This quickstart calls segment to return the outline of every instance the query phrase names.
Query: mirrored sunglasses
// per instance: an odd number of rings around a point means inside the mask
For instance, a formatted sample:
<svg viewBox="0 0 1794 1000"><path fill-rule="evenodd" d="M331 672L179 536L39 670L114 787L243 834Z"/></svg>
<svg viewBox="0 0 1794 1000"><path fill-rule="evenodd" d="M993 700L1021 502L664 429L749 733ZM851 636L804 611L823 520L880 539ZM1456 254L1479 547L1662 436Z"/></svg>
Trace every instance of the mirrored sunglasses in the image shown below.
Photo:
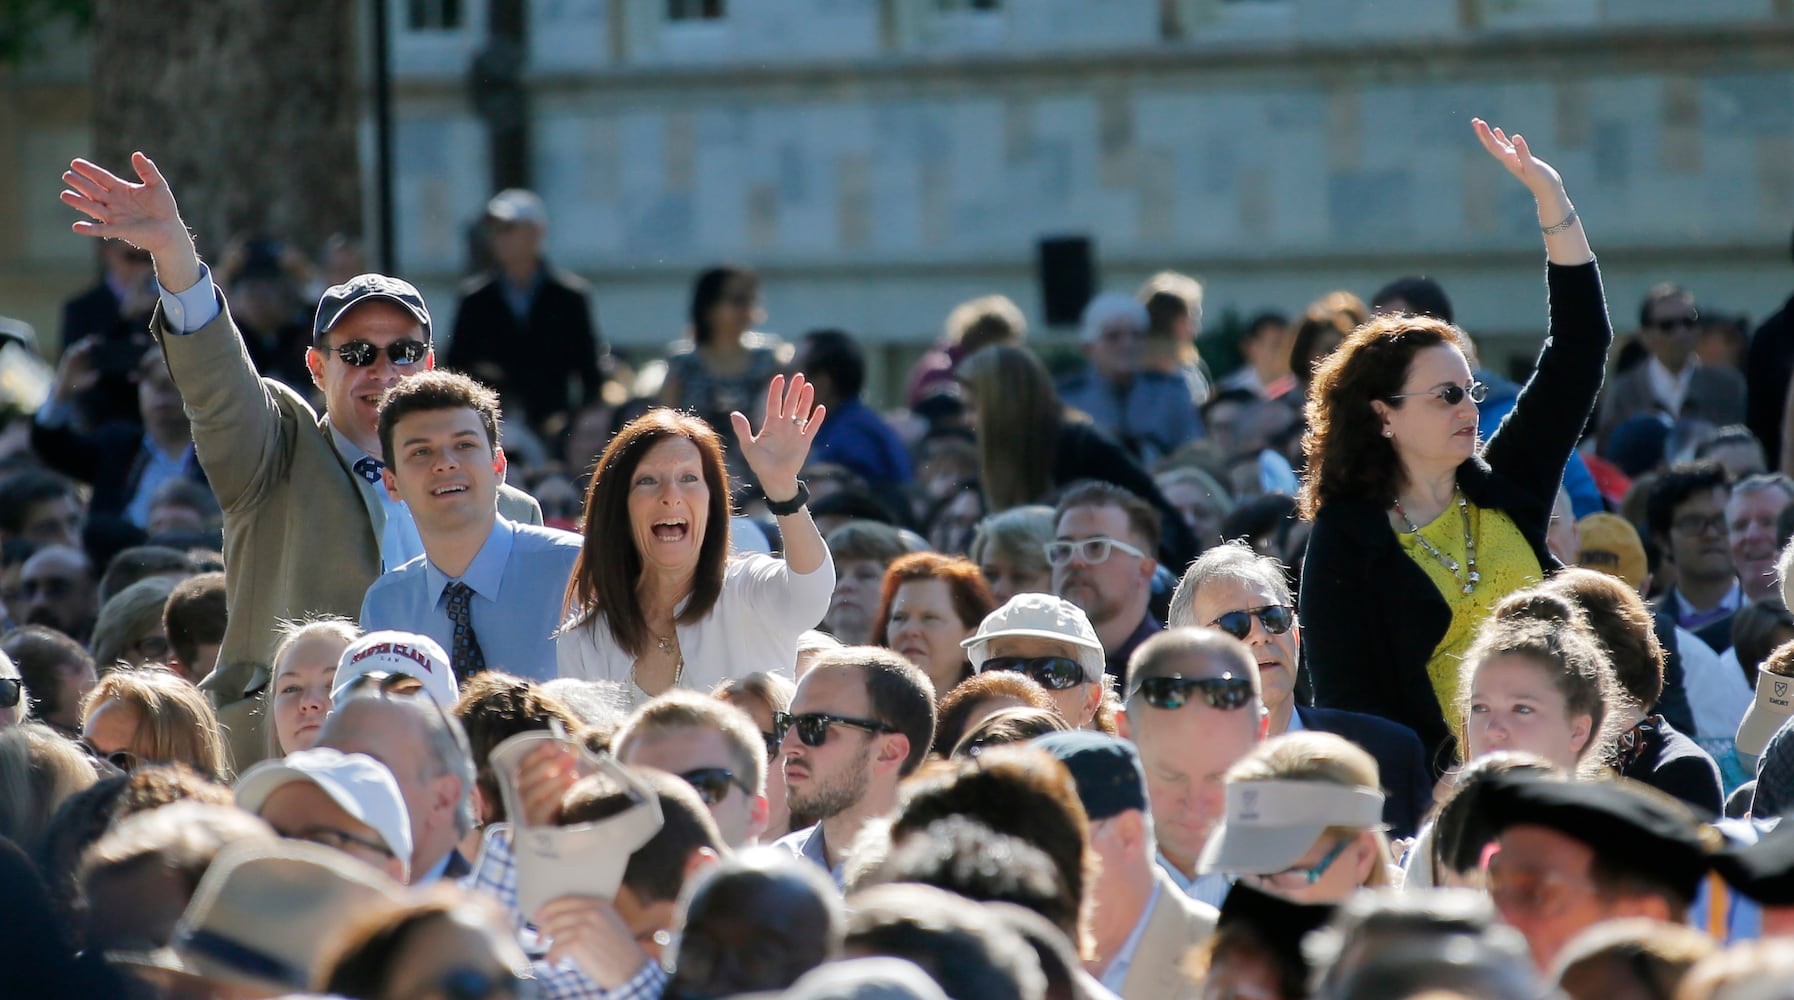
<svg viewBox="0 0 1794 1000"><path fill-rule="evenodd" d="M1133 694L1142 698L1149 707L1166 710L1178 710L1189 702L1194 691L1211 707L1225 712L1243 708L1250 702L1253 691L1250 679L1226 673L1218 677L1190 678L1176 675L1151 677L1140 680L1133 688Z"/></svg>
<svg viewBox="0 0 1794 1000"><path fill-rule="evenodd" d="M1021 673L1048 690L1067 690L1085 682L1084 667L1075 659L1059 656L1033 657L1007 656L988 657L980 667L980 673L995 671L1011 671Z"/></svg>
<svg viewBox="0 0 1794 1000"><path fill-rule="evenodd" d="M383 352L394 366L405 367L417 364L428 354L430 347L427 342L408 339L393 342L387 345ZM374 364L383 349L367 341L356 340L339 345L336 349L337 356L347 365L354 367L366 367Z"/></svg>

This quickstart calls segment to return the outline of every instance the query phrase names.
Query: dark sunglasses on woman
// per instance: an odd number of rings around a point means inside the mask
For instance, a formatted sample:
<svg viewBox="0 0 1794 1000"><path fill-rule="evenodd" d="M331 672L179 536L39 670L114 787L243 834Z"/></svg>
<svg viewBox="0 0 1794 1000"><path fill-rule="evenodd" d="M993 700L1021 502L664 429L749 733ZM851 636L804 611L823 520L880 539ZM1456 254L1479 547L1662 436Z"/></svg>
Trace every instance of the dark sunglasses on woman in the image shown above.
<svg viewBox="0 0 1794 1000"><path fill-rule="evenodd" d="M374 364L380 354L384 353L394 366L407 367L417 364L429 353L430 345L422 341L408 339L391 342L384 349L364 340L349 341L336 347L336 353L345 364L352 367L366 367Z"/></svg>
<svg viewBox="0 0 1794 1000"><path fill-rule="evenodd" d="M1289 631L1295 621L1295 609L1290 606L1272 606L1235 611L1222 615L1209 624L1215 628L1243 641L1251 634L1253 618L1257 618L1270 635L1280 635Z"/></svg>
<svg viewBox="0 0 1794 1000"><path fill-rule="evenodd" d="M1036 657L998 656L987 658L980 667L980 673L995 671L1011 671L1021 673L1048 690L1067 690L1085 682L1084 670L1081 663L1072 658L1057 656Z"/></svg>
<svg viewBox="0 0 1794 1000"><path fill-rule="evenodd" d="M1231 711L1243 708L1250 702L1253 691L1251 680L1245 677L1237 677L1229 672L1217 677L1202 677L1190 678L1177 675L1148 677L1135 684L1132 693L1141 697L1149 707L1166 710L1178 710L1188 703L1193 692L1198 693L1209 706L1218 710Z"/></svg>
<svg viewBox="0 0 1794 1000"><path fill-rule="evenodd" d="M858 729L875 734L896 733L895 729L879 721L837 716L824 713L805 713L796 715L780 712L774 715L775 729L782 744L785 733L795 728L801 742L810 747L820 747L828 741L830 727L837 725Z"/></svg>
<svg viewBox="0 0 1794 1000"><path fill-rule="evenodd" d="M11 708L17 706L21 698L23 689L22 680L18 678L0 678L0 708Z"/></svg>

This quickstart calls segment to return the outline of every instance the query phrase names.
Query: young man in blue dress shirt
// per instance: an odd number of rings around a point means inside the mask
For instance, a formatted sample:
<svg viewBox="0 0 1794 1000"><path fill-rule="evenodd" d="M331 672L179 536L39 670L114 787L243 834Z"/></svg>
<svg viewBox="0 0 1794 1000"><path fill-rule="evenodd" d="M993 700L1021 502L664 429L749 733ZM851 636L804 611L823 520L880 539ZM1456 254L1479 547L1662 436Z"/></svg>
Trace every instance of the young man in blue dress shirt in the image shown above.
<svg viewBox="0 0 1794 1000"><path fill-rule="evenodd" d="M396 384L381 399L378 427L386 464L383 474L386 491L411 509L425 553L378 578L367 592L360 617L363 629L400 629L428 635L448 650L459 680L488 668L535 680L551 680L557 672L553 634L560 624L566 585L584 540L578 534L512 522L498 513L497 498L507 463L499 439L497 394L474 380L453 372L430 371Z"/></svg>

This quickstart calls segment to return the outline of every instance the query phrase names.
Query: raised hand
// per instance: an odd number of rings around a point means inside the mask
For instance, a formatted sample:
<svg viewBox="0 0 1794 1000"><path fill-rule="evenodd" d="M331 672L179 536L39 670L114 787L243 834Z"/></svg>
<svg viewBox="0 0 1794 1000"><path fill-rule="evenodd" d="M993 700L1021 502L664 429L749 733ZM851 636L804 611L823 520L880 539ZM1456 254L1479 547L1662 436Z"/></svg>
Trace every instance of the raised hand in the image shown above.
<svg viewBox="0 0 1794 1000"><path fill-rule="evenodd" d="M801 372L791 376L788 388L784 375L775 376L769 385L759 434L752 433L748 418L738 410L730 415L743 456L769 498L785 501L797 493L797 478L807 459L815 435L826 416L826 407L814 403L814 388Z"/></svg>
<svg viewBox="0 0 1794 1000"><path fill-rule="evenodd" d="M131 158L139 181L129 181L86 159L76 159L61 177L68 188L60 193L61 201L90 217L73 223L72 228L77 234L122 240L152 254L161 283L172 290L181 291L198 281L198 261L191 236L181 218L177 204L166 181L149 157L138 151Z"/></svg>
<svg viewBox="0 0 1794 1000"><path fill-rule="evenodd" d="M93 353L102 341L99 335L88 335L69 347L58 362L52 392L53 397L60 402L68 402L97 383L99 375L92 362Z"/></svg>
<svg viewBox="0 0 1794 1000"><path fill-rule="evenodd" d="M1563 191L1563 181L1558 172L1546 162L1534 155L1523 137L1517 133L1510 137L1497 127L1493 127L1480 118L1473 118L1471 126L1487 151L1506 169L1539 197Z"/></svg>
<svg viewBox="0 0 1794 1000"><path fill-rule="evenodd" d="M592 897L564 896L546 902L531 920L537 928L552 939L547 956L550 961L570 960L603 989L614 990L622 986L641 970L649 958L610 901Z"/></svg>

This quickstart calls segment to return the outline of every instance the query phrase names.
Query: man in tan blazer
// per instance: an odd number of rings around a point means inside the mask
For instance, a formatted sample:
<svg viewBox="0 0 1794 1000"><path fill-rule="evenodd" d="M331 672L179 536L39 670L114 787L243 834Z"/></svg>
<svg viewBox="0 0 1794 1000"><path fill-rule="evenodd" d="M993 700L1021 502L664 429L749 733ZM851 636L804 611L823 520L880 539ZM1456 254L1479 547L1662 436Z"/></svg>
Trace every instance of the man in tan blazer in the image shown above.
<svg viewBox="0 0 1794 1000"><path fill-rule="evenodd" d="M1092 731L1067 731L1040 737L1034 743L1060 760L1071 772L1090 821L1091 845L1100 858L1103 877L1090 886L1095 959L1086 968L1105 987L1126 1000L1195 1000L1202 994L1201 983L1185 975L1183 959L1191 949L1205 942L1216 926L1217 910L1184 894L1159 867L1149 812L1144 771L1136 748L1125 740Z"/></svg>
<svg viewBox="0 0 1794 1000"><path fill-rule="evenodd" d="M259 377L227 307L198 256L168 184L146 155L132 156L138 183L81 159L64 176L63 201L91 217L73 225L77 233L125 241L152 254L162 301L151 323L193 425L197 456L224 511L224 543L229 619L216 666L201 684L219 709L239 771L267 754L262 720L256 710L282 621L329 613L353 617L383 565L395 566L422 551L407 508L387 497L380 485L376 405L381 393L401 378L433 367L430 316L417 290L405 281L366 274L324 292L306 363L327 403L324 416L282 383ZM499 508L510 519L540 525L540 507L525 493L503 486Z"/></svg>

